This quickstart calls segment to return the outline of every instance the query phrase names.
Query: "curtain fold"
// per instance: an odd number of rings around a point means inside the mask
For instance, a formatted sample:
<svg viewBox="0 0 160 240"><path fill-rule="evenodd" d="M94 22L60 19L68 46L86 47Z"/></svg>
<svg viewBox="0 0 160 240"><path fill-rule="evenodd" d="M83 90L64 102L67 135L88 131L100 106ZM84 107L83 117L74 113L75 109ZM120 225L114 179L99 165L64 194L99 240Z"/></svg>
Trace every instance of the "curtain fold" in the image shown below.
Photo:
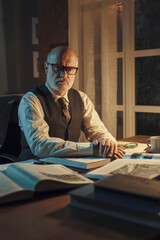
<svg viewBox="0 0 160 240"><path fill-rule="evenodd" d="M74 87L83 91L87 94L95 105L95 107L105 125L110 132L116 137L117 127L117 21L116 4L118 0L114 1L106 0L105 1L99 0L69 0L69 46L75 51L79 58L79 68Z"/></svg>

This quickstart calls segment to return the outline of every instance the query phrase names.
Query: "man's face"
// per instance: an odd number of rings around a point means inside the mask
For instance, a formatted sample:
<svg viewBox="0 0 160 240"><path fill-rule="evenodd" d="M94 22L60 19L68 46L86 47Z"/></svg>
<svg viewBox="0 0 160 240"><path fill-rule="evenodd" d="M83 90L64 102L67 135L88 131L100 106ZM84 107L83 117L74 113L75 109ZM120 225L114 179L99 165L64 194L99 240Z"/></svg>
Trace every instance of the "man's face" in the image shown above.
<svg viewBox="0 0 160 240"><path fill-rule="evenodd" d="M71 49L67 49L66 52L65 52L61 54L57 52L57 53L51 55L49 59L50 60L46 60L51 63L47 65L46 66L47 82L49 86L55 94L62 96L71 88L73 84L75 79L75 75L71 75L67 74L67 71L62 68L65 67L77 67L78 63L78 60L76 56L72 50ZM62 65L63 67L57 72L53 71L54 69L50 64L54 64L55 64L61 67Z"/></svg>

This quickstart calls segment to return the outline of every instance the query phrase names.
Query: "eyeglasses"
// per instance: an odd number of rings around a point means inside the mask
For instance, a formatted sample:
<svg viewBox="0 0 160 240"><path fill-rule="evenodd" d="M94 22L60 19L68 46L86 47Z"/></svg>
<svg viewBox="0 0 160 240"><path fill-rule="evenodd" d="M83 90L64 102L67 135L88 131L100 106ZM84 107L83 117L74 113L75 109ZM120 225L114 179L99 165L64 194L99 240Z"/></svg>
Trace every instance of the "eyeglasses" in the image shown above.
<svg viewBox="0 0 160 240"><path fill-rule="evenodd" d="M52 71L56 73L63 72L64 72L64 69L66 71L68 75L76 75L76 74L78 70L78 69L79 68L70 66L66 67L61 65L48 63L47 64L52 66Z"/></svg>

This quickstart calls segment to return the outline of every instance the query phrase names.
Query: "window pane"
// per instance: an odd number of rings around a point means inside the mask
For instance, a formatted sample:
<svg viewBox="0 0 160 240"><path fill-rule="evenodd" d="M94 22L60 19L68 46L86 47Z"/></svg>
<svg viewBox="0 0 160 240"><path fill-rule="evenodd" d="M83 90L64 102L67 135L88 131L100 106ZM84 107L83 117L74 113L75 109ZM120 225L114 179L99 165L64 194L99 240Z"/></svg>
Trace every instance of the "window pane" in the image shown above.
<svg viewBox="0 0 160 240"><path fill-rule="evenodd" d="M152 105L159 106L160 104L160 56L154 56L152 57L144 57L136 58L135 61L135 77L136 101L136 105Z"/></svg>
<svg viewBox="0 0 160 240"><path fill-rule="evenodd" d="M123 105L123 60L122 58L118 58L117 61L117 105Z"/></svg>
<svg viewBox="0 0 160 240"><path fill-rule="evenodd" d="M160 48L160 0L135 0L135 50L151 49Z"/></svg>
<svg viewBox="0 0 160 240"><path fill-rule="evenodd" d="M136 113L136 135L149 135L151 136L156 135L160 135L160 114L158 113Z"/></svg>
<svg viewBox="0 0 160 240"><path fill-rule="evenodd" d="M120 2L118 5L117 3L117 50L118 52L122 52L123 51L122 36L122 28L123 24L122 26L123 14L123 6Z"/></svg>
<svg viewBox="0 0 160 240"><path fill-rule="evenodd" d="M123 137L123 111L117 111L117 139L122 139Z"/></svg>

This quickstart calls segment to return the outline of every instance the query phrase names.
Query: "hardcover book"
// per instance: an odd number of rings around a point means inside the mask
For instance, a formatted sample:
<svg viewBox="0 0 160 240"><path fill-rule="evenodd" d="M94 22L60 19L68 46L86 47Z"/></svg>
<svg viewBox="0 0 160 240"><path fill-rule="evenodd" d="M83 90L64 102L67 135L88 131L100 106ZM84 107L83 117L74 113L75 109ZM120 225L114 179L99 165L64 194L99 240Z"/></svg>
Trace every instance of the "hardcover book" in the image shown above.
<svg viewBox="0 0 160 240"><path fill-rule="evenodd" d="M47 157L49 158L40 159L40 161L48 163L52 163L59 164L63 165L72 169L79 170L87 171L90 170L103 166L108 163L110 163L110 158L99 158L93 157L75 158L76 157L70 158L52 157Z"/></svg>
<svg viewBox="0 0 160 240"><path fill-rule="evenodd" d="M160 215L159 217L160 209L160 182L155 180L150 180L131 176L119 175L115 175L98 181L94 184L90 184L86 186L73 190L69 192L71 199L70 206L77 207L86 210L92 211L98 214L109 216L119 219L121 219L143 225L155 228L160 229Z"/></svg>

